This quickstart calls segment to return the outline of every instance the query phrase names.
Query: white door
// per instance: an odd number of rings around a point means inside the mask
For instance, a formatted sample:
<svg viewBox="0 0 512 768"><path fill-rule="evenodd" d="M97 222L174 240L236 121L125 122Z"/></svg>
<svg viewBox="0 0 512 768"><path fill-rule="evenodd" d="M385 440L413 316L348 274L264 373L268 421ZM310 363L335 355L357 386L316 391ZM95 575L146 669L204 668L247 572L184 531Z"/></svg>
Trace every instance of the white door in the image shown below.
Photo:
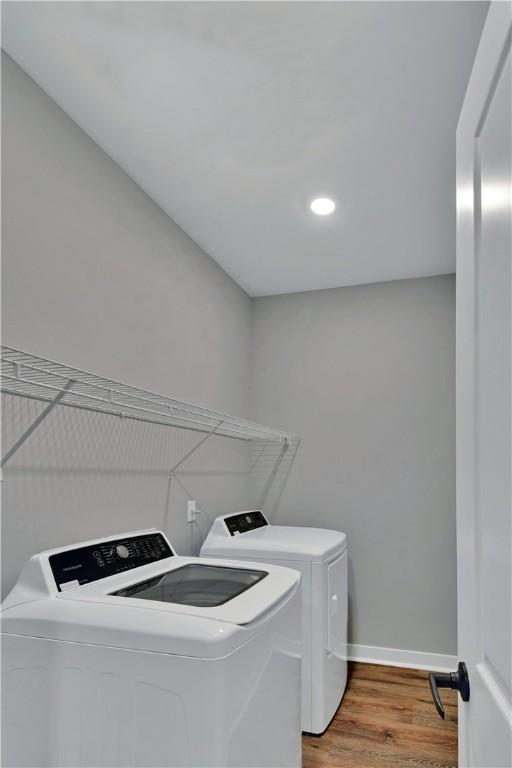
<svg viewBox="0 0 512 768"><path fill-rule="evenodd" d="M511 680L512 649L511 494L511 242L512 214L511 133L511 65L512 5L508 1L491 3L459 121L457 136L457 521L458 572L458 630L459 658L467 663L471 696L466 704L459 700L459 765L473 767L512 766L512 703Z"/></svg>

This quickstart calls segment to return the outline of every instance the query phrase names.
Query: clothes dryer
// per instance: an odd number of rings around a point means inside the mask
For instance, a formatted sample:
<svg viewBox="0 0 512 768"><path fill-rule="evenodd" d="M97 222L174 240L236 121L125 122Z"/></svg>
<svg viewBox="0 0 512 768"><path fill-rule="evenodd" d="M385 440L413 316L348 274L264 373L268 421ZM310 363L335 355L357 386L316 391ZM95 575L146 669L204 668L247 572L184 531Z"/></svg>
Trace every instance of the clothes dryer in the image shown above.
<svg viewBox="0 0 512 768"><path fill-rule="evenodd" d="M217 517L201 549L201 556L242 559L289 567L301 571L303 603L302 624L303 650L302 673L302 731L318 734L325 730L339 706L345 689L347 676L347 624L348 602L347 546L346 535L338 531L314 528L271 525L259 509Z"/></svg>

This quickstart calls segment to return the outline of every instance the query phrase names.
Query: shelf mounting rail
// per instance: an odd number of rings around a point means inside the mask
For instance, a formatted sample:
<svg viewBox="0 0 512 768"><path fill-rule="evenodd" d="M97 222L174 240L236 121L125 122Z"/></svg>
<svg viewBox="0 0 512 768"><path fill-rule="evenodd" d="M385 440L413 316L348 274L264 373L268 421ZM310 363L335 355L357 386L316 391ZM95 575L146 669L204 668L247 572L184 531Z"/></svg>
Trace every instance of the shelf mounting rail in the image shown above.
<svg viewBox="0 0 512 768"><path fill-rule="evenodd" d="M11 458L56 406L72 408L203 433L205 437L197 443L197 448L213 435L247 441L276 441L287 447L294 435L247 420L148 391L93 374L3 345L1 349L1 392L7 395L25 398L47 403L47 407L42 412L6 452L1 461L1 467Z"/></svg>

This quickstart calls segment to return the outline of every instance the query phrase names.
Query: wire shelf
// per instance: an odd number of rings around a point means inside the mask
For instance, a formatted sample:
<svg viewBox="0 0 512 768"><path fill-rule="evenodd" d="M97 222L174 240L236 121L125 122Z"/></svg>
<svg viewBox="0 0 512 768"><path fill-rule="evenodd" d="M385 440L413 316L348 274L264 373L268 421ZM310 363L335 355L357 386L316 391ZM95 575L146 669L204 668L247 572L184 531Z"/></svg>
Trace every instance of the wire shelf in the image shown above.
<svg viewBox="0 0 512 768"><path fill-rule="evenodd" d="M6 346L1 346L1 393L45 402L52 406L57 405L97 412L124 418L242 440L275 441L288 444L294 436L257 423L174 399L92 374Z"/></svg>

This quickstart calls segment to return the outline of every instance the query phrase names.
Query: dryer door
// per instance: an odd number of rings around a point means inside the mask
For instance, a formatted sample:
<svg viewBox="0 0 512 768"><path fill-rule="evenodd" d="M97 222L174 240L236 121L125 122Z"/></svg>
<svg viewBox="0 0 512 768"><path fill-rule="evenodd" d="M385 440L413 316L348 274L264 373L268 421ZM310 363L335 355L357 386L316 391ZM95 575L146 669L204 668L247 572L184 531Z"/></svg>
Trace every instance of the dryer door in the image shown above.
<svg viewBox="0 0 512 768"><path fill-rule="evenodd" d="M338 657L346 660L347 620L348 615L347 574L347 560L346 551L328 565L328 588L327 592L328 600L328 631L327 650L329 654L334 654Z"/></svg>

